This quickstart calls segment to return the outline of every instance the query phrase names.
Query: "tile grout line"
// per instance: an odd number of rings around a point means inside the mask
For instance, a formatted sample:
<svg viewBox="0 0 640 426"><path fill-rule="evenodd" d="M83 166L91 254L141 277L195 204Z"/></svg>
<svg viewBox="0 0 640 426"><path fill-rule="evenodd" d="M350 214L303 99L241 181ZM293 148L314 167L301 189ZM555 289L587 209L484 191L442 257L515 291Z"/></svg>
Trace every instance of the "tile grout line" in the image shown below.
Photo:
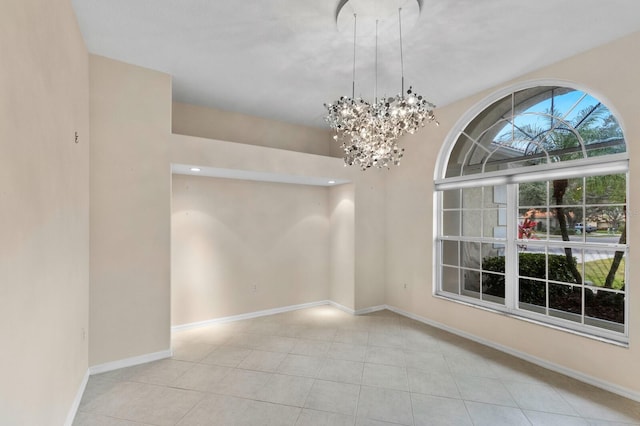
<svg viewBox="0 0 640 426"><path fill-rule="evenodd" d="M406 366L406 358L405 360L405 372L407 380L407 386L409 394L409 400L411 409L412 423L415 426L415 416L413 406L413 393L411 390L411 385L409 377L409 370ZM405 355L403 350L403 352L403 359Z"/></svg>
<svg viewBox="0 0 640 426"><path fill-rule="evenodd" d="M201 394L201 395L200 399L196 402L195 402L193 406L184 413L182 417L175 422L174 425L178 425L187 415L195 409L195 407L199 405L207 396L208 395L204 392L197 392Z"/></svg>
<svg viewBox="0 0 640 426"><path fill-rule="evenodd" d="M357 422L359 409L360 409L360 401L362 389L363 384L361 384L359 385L358 386L358 395L356 400L356 404L353 422L354 426ZM361 383L362 383L362 377L361 379Z"/></svg>

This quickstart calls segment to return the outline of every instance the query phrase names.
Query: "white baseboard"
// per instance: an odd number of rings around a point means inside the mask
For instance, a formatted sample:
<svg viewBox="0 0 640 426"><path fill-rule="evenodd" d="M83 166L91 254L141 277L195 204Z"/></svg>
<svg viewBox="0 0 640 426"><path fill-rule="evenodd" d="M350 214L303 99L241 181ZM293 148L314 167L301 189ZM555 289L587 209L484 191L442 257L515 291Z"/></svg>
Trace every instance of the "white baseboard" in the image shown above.
<svg viewBox="0 0 640 426"><path fill-rule="evenodd" d="M363 315L374 312L386 309L388 307L385 305L380 305L361 309L357 310L352 309L333 301L329 300L328 304L341 310L352 315Z"/></svg>
<svg viewBox="0 0 640 426"><path fill-rule="evenodd" d="M355 311L355 315L362 315L382 310L387 309L387 305L377 305L379 306L375 306L361 309Z"/></svg>
<svg viewBox="0 0 640 426"><path fill-rule="evenodd" d="M67 417L64 423L64 426L72 426L76 415L88 381L90 373L89 374L89 369L87 369L76 393L76 395L68 412Z"/></svg>
<svg viewBox="0 0 640 426"><path fill-rule="evenodd" d="M96 365L89 368L90 375L98 374L122 368L133 366L150 362L171 357L173 352L169 349L162 351L156 352L128 358Z"/></svg>
<svg viewBox="0 0 640 426"><path fill-rule="evenodd" d="M630 389L605 381L572 369L547 361L524 352L518 351L509 347L501 345L435 321L428 319L393 306L387 306L386 308L396 313L434 327L473 341L511 355L542 367L616 394L636 401L640 402L640 393Z"/></svg>
<svg viewBox="0 0 640 426"><path fill-rule="evenodd" d="M330 300L326 302L328 303L328 304L344 312L353 315L355 315L355 311L352 309L333 301Z"/></svg>
<svg viewBox="0 0 640 426"><path fill-rule="evenodd" d="M173 326L171 328L172 331L181 331L216 324L237 321L282 313L302 309L325 305L332 303L326 299L322 301L312 302L276 308L258 311L242 314L217 318L196 322Z"/></svg>
<svg viewBox="0 0 640 426"><path fill-rule="evenodd" d="M354 310L331 300L324 300L320 301L306 303L252 312L236 315L211 319L202 321L178 325L171 327L172 332L181 331L217 324L230 322L249 319L282 313L308 308L326 305L330 305L347 313L353 315L361 315L386 309L387 305L381 305L358 310Z"/></svg>

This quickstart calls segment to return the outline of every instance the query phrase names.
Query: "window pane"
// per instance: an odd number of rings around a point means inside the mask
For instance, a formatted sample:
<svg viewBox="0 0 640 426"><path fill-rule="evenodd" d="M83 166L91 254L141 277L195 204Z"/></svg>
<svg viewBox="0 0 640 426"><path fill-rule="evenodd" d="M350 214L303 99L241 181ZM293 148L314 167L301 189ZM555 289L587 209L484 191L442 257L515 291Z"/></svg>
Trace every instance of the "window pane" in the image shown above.
<svg viewBox="0 0 640 426"><path fill-rule="evenodd" d="M585 295L585 314L589 317L619 324L624 324L625 320L625 295L622 293L611 292L600 289L599 290L587 288ZM603 323L602 321L592 321L591 324L605 328L611 328L610 324Z"/></svg>
<svg viewBox="0 0 640 426"><path fill-rule="evenodd" d="M565 105L564 112L568 113L565 120L571 123L576 123L576 127L581 128L588 128L590 127L583 122L594 115L594 107L597 107L599 103L598 100L587 94L586 97L584 92L578 91L577 90L557 97L556 101L561 102ZM579 125L578 123L583 123Z"/></svg>
<svg viewBox="0 0 640 426"><path fill-rule="evenodd" d="M519 184L518 190L519 198L518 202L520 206L547 206L547 182L530 182Z"/></svg>
<svg viewBox="0 0 640 426"><path fill-rule="evenodd" d="M582 264L581 266L582 253L581 249L571 248L557 248L549 248L549 253L547 257L548 276L548 280L567 283L582 283Z"/></svg>
<svg viewBox="0 0 640 426"><path fill-rule="evenodd" d="M465 166L465 170L462 170L463 165L469 164L466 161L470 149L473 149L474 145L473 141L463 133L459 137L450 155L446 173L446 177L456 177L465 174L470 174L469 170ZM479 170L475 170L475 174L479 172Z"/></svg>
<svg viewBox="0 0 640 426"><path fill-rule="evenodd" d="M617 174L615 175L594 176L586 178L586 204L626 204L626 174Z"/></svg>
<svg viewBox="0 0 640 426"><path fill-rule="evenodd" d="M502 120L502 117L511 114L512 98L511 94L504 97L496 101L486 109L478 114L465 129L465 133L469 134L472 137L477 139L481 137L489 127L493 126L496 121L500 121L504 123L500 128L494 129L499 132L503 131L510 133L511 127L506 121Z"/></svg>
<svg viewBox="0 0 640 426"><path fill-rule="evenodd" d="M506 209L489 209L483 211L483 232L481 236L491 238L496 237L495 228L506 225ZM500 224L502 218L504 220L504 224ZM501 217L502 214L505 217ZM498 231L498 235L500 234Z"/></svg>
<svg viewBox="0 0 640 426"><path fill-rule="evenodd" d="M459 266L459 250L457 241L450 241L444 240L446 241L442 241L442 263L455 266Z"/></svg>
<svg viewBox="0 0 640 426"><path fill-rule="evenodd" d="M601 250L585 249L583 265L578 266L584 266L584 280L585 284L600 287L612 288L620 290L624 288L625 280L625 259L623 250L618 252Z"/></svg>
<svg viewBox="0 0 640 426"><path fill-rule="evenodd" d="M480 298L480 271L466 270L462 269L463 285L463 293L467 296L476 298Z"/></svg>
<svg viewBox="0 0 640 426"><path fill-rule="evenodd" d="M483 299L486 300L497 303L504 303L505 293L505 278L504 274L496 274L484 272L482 274L482 280L483 286L482 291L483 295Z"/></svg>
<svg viewBox="0 0 640 426"><path fill-rule="evenodd" d="M528 253L520 252L518 258L518 265L519 275L523 277L527 277L543 279L543 280L547 278L546 269L546 255L544 252L540 253Z"/></svg>
<svg viewBox="0 0 640 426"><path fill-rule="evenodd" d="M599 206L587 205L585 209L584 226L584 233L591 233L599 230L599 223L602 223L602 228L607 228L608 226L604 222L611 219L613 221L618 220L623 217L623 210L622 206Z"/></svg>
<svg viewBox="0 0 640 426"><path fill-rule="evenodd" d="M553 140L553 147L550 153L553 162L577 160L583 158L582 146L575 129L561 125L552 131L549 135Z"/></svg>
<svg viewBox="0 0 640 426"><path fill-rule="evenodd" d="M587 241L591 241L598 242L592 237L597 237L602 236L595 233L599 231L603 234L618 235L624 230L624 226L626 222L626 209L625 205L603 205L599 206L586 206L586 221L585 226L589 225L587 231L590 235L587 236ZM618 243L618 240L610 240L608 239L601 242L614 243Z"/></svg>
<svg viewBox="0 0 640 426"><path fill-rule="evenodd" d="M587 146L587 157L596 157L619 153L624 153L626 149L624 138L620 137L621 138L612 138L608 140L602 140L601 143L609 146L602 148L598 148L600 143L595 143Z"/></svg>
<svg viewBox="0 0 640 426"><path fill-rule="evenodd" d="M591 120L586 120L587 126L580 126L579 131L586 143L587 153L589 157L609 155L626 151L626 145L622 131L618 122L606 106L600 104L597 114L592 114ZM593 129L597 129L596 133Z"/></svg>
<svg viewBox="0 0 640 426"><path fill-rule="evenodd" d="M584 185L584 178L575 178L573 179L558 179L549 182L549 205L554 206L583 205Z"/></svg>
<svg viewBox="0 0 640 426"><path fill-rule="evenodd" d="M456 210L452 210L448 211L442 211L442 218L443 236L460 236L460 211Z"/></svg>
<svg viewBox="0 0 640 426"><path fill-rule="evenodd" d="M459 294L459 270L460 269L446 266L442 268L442 290L445 291L456 294Z"/></svg>
<svg viewBox="0 0 640 426"><path fill-rule="evenodd" d="M582 321L582 286L572 286L560 284L549 283L549 314L552 316L559 317L568 320L578 322Z"/></svg>
<svg viewBox="0 0 640 426"><path fill-rule="evenodd" d="M447 190L443 191L443 209L451 209L460 208L460 195L461 191L458 189L454 190Z"/></svg>
<svg viewBox="0 0 640 426"><path fill-rule="evenodd" d="M461 254L461 265L466 268L476 269L480 270L480 243L474 242L460 242Z"/></svg>
<svg viewBox="0 0 640 426"><path fill-rule="evenodd" d="M550 214L546 208L537 208L532 214L530 220L535 222L535 239L547 240L549 237L548 233L549 225Z"/></svg>
<svg viewBox="0 0 640 426"><path fill-rule="evenodd" d="M484 201L483 208L495 208L504 207L507 202L507 189L505 184L500 186L490 187L484 187Z"/></svg>
<svg viewBox="0 0 640 426"><path fill-rule="evenodd" d="M514 123L517 130L517 134L522 138L532 142L524 148L525 155L534 153L547 151L554 148L549 143L545 143L546 141L544 137L552 127L553 118L549 116L550 106L550 101L548 107L543 107L539 104L514 117Z"/></svg>
<svg viewBox="0 0 640 426"><path fill-rule="evenodd" d="M501 239L502 240L506 239L507 233L507 227L505 226L497 226L493 228L493 238Z"/></svg>
<svg viewBox="0 0 640 426"><path fill-rule="evenodd" d="M577 235L577 238L571 238L572 241L576 240L580 241L583 239L581 230L584 214L582 206L558 206L556 207L550 207L548 215L549 215L549 239L553 239L562 240L562 236L564 235L568 238L573 235Z"/></svg>
<svg viewBox="0 0 640 426"><path fill-rule="evenodd" d="M538 232L542 230L544 225L540 220L536 219L536 217L542 216L543 221L546 215L545 207L542 207L537 210L534 208L529 208L519 209L518 228L517 238L521 240L535 240L540 239ZM543 235L543 239L545 239L544 231L542 231Z"/></svg>
<svg viewBox="0 0 640 426"><path fill-rule="evenodd" d="M466 188L462 190L462 199L464 209L475 208L482 208L482 187L475 187L473 188Z"/></svg>
<svg viewBox="0 0 640 426"><path fill-rule="evenodd" d="M626 205L601 205L599 206L587 206L585 210L586 214L586 219L584 224L587 241L591 242L612 243L617 244L620 240L621 233L625 231L626 215Z"/></svg>
<svg viewBox="0 0 640 426"><path fill-rule="evenodd" d="M496 272L500 272L504 273L505 263L504 257L505 255L505 244L484 243L482 246L482 269L491 271Z"/></svg>
<svg viewBox="0 0 640 426"><path fill-rule="evenodd" d="M482 218L483 210L462 210L462 235L469 237L480 237L482 234Z"/></svg>
<svg viewBox="0 0 640 426"><path fill-rule="evenodd" d="M519 308L533 311L541 313L545 313L546 301L546 283L542 281L526 279L519 279Z"/></svg>

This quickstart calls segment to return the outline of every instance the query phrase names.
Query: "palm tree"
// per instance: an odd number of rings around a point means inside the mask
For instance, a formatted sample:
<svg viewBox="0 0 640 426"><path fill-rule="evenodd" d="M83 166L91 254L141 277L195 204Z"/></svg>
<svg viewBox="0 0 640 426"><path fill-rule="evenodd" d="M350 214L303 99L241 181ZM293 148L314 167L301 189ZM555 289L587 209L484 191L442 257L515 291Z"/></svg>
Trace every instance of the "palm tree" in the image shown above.
<svg viewBox="0 0 640 426"><path fill-rule="evenodd" d="M580 111L570 122L564 120L561 114L552 107L542 113L535 113L549 118L549 125L543 129L538 120L535 124L513 125L513 132L504 135L494 142L507 146L511 140L529 141L523 153L536 159L548 156L550 161L564 161L583 158L583 140L585 146L592 144L607 153L618 152L623 144L607 143L602 142L622 138L620 127L606 107L598 103ZM624 223L626 223L626 210L624 206L626 202L626 178L620 180L613 176L603 176L590 179L593 183L588 193L611 196L611 191L615 192L623 205L622 232L618 244L626 244L626 235ZM569 179L557 179L553 181L551 195L556 206L554 209L563 241L570 241L568 229L568 216L564 206L567 192L571 190ZM565 247L564 252L572 276L576 283L583 284L583 279L570 247ZM611 288L617 271L624 255L622 251L617 250L604 283L604 287ZM613 179L614 185L610 184ZM620 195L622 187L622 198Z"/></svg>

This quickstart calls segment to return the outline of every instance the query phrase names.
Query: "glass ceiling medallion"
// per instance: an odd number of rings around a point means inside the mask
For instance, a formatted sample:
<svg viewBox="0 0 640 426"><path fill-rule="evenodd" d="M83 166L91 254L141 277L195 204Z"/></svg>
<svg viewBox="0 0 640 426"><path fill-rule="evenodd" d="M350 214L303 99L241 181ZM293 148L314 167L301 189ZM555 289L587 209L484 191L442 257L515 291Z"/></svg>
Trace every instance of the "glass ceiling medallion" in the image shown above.
<svg viewBox="0 0 640 426"><path fill-rule="evenodd" d="M408 0L392 2L379 0L343 0L338 7L336 18L339 27L344 25L346 9L353 9L353 73L351 97L343 96L331 103L324 105L328 112L326 119L331 128L336 131L335 140L341 143L344 154L345 165L355 165L365 170L371 167L387 168L391 165L399 165L404 149L398 146L398 138L407 133L413 134L427 123L436 121L433 111L435 105L413 92L411 86L405 93L404 84L404 71L402 37L402 22L403 6L408 9L409 17L417 20L420 11L418 1ZM380 16L389 18L389 6L397 8L401 69L401 91L398 95L378 100L377 95L373 103L355 97L355 61L358 14L355 9L363 11L365 18L375 17L376 87L377 92L377 50L379 24L383 23L382 30L389 32L389 19L385 22L380 20Z"/></svg>

